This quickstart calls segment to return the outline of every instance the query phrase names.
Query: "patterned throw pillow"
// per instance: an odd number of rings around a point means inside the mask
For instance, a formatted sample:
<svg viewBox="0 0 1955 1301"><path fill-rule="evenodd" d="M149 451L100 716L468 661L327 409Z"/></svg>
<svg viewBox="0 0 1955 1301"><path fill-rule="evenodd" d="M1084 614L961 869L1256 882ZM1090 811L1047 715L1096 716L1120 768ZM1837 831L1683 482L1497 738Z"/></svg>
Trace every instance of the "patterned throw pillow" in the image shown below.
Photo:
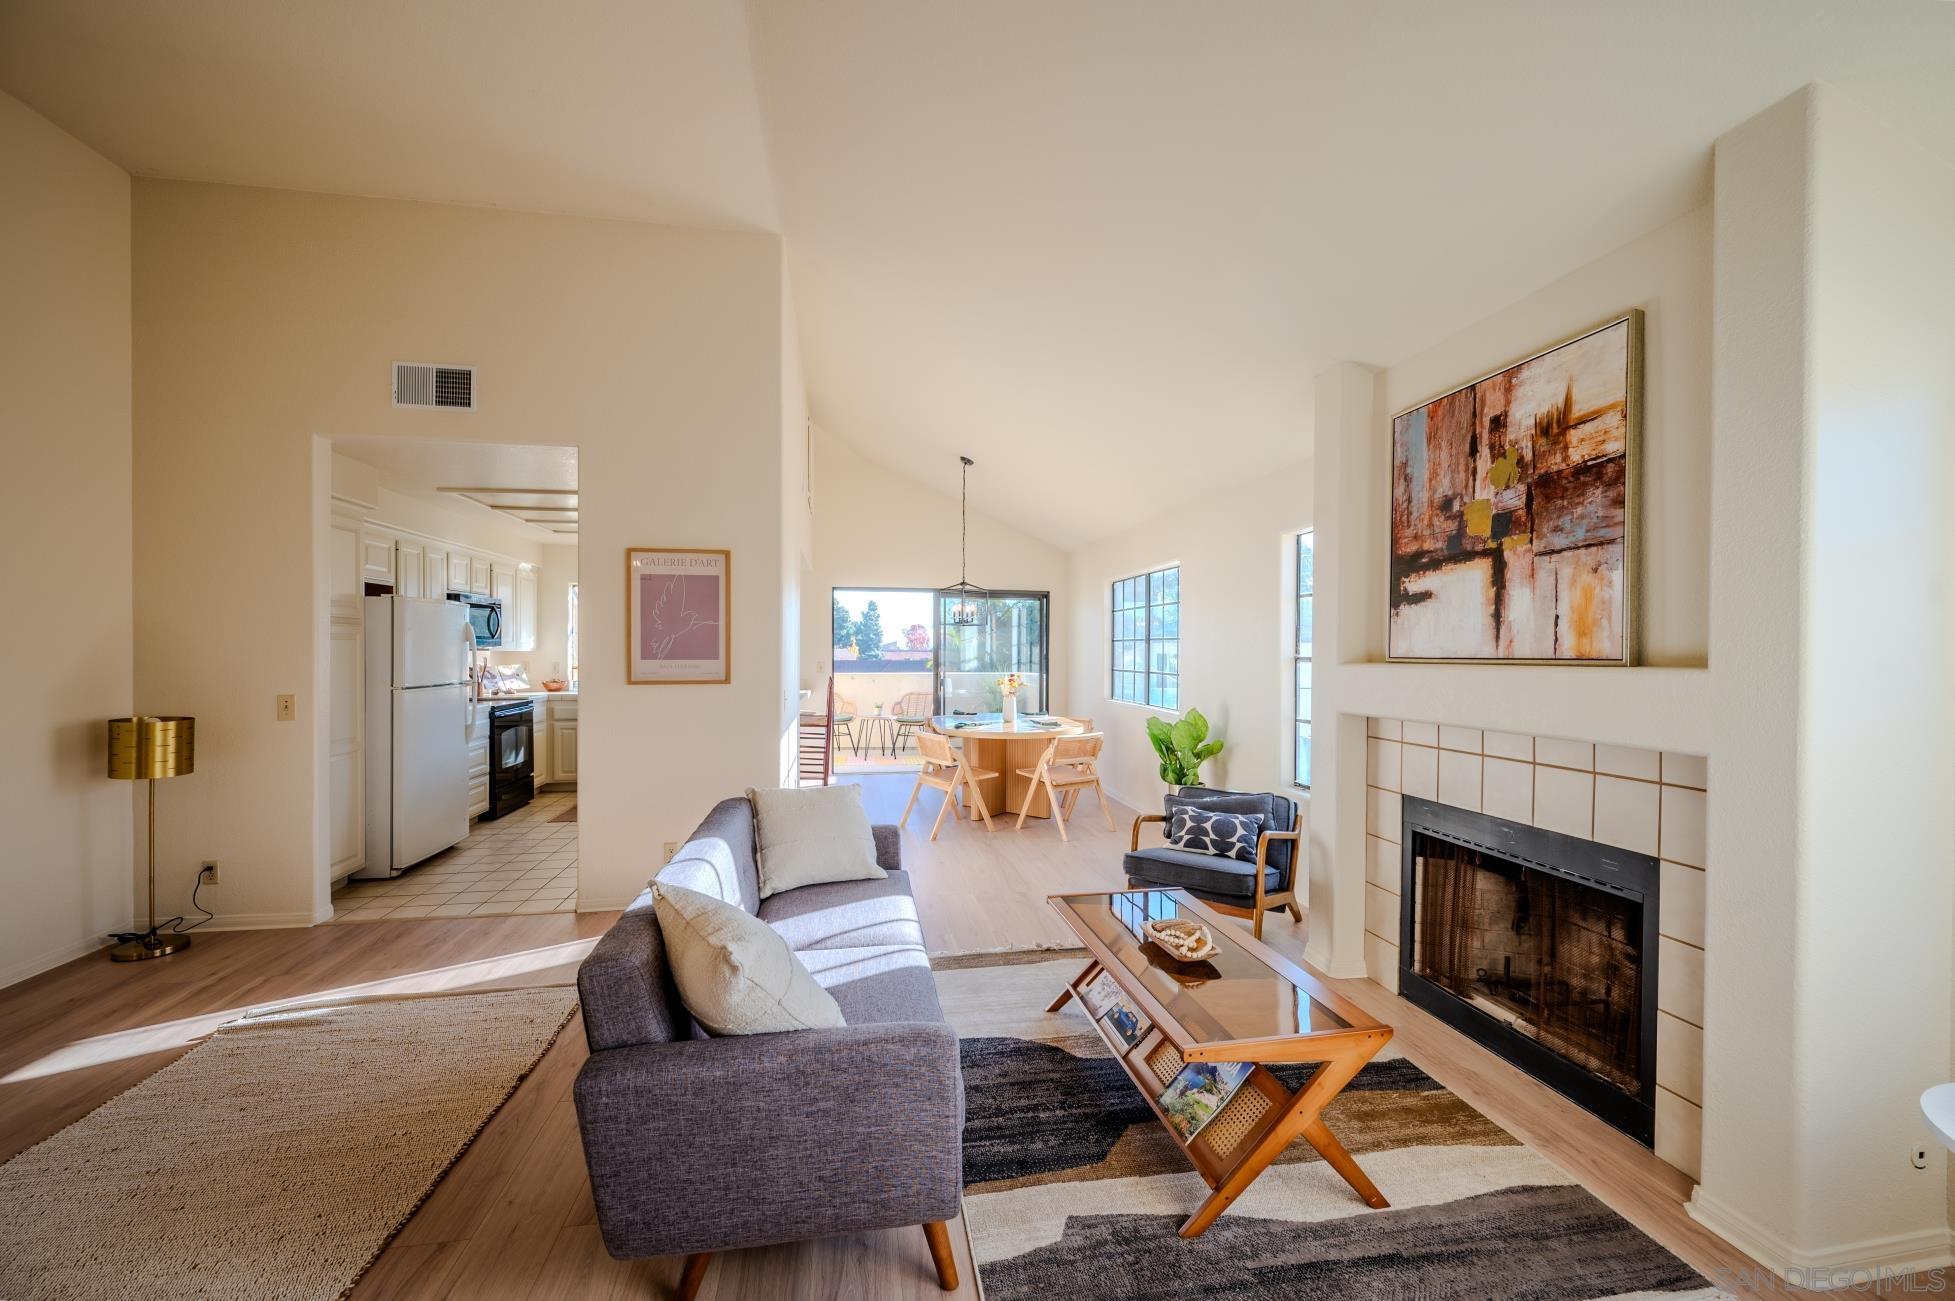
<svg viewBox="0 0 1955 1301"><path fill-rule="evenodd" d="M1262 815L1217 812L1189 807L1176 807L1170 814L1168 840L1175 848L1252 863L1256 860L1258 842L1266 821Z"/></svg>

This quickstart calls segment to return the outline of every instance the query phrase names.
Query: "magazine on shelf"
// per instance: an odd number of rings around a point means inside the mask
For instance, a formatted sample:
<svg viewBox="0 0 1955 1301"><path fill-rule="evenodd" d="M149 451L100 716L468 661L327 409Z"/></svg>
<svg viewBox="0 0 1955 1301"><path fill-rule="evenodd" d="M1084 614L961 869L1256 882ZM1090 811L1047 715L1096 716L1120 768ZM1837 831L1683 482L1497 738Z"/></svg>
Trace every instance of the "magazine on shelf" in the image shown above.
<svg viewBox="0 0 1955 1301"><path fill-rule="evenodd" d="M1183 1067L1158 1100L1170 1126L1184 1144L1190 1141L1222 1110L1253 1071L1253 1064L1244 1062L1190 1062Z"/></svg>
<svg viewBox="0 0 1955 1301"><path fill-rule="evenodd" d="M1101 1019L1127 1048L1135 1047L1152 1027L1150 1020L1122 997L1111 1002Z"/></svg>
<svg viewBox="0 0 1955 1301"><path fill-rule="evenodd" d="M1108 972L1101 971L1096 978L1080 991L1080 995L1090 1016L1097 1018L1104 1014L1114 1001L1119 1000L1122 996L1119 986Z"/></svg>

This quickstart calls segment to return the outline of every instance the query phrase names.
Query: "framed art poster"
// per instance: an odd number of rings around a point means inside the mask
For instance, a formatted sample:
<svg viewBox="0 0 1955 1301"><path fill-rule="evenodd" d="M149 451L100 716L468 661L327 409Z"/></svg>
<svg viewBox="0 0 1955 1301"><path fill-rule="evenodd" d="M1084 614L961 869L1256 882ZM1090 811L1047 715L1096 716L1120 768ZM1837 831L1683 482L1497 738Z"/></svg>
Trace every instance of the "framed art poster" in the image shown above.
<svg viewBox="0 0 1955 1301"><path fill-rule="evenodd" d="M692 548L632 548L627 550L627 668L629 684L724 684L730 682L730 551Z"/></svg>
<svg viewBox="0 0 1955 1301"><path fill-rule="evenodd" d="M1388 659L1396 660L1622 665L1632 663L1636 502L1643 314L1631 312L1393 417Z"/></svg>

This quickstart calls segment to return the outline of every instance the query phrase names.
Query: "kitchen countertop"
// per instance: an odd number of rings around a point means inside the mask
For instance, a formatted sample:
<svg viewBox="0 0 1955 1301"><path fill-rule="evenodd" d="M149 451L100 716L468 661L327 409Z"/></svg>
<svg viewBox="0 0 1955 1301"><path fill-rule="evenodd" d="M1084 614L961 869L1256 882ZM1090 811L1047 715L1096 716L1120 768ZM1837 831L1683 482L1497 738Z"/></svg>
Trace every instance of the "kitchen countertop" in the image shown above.
<svg viewBox="0 0 1955 1301"><path fill-rule="evenodd" d="M488 705L497 703L518 701L528 699L540 704L549 700L563 700L576 701L579 697L576 691L551 692L540 690L526 692L501 693L481 696L477 703Z"/></svg>

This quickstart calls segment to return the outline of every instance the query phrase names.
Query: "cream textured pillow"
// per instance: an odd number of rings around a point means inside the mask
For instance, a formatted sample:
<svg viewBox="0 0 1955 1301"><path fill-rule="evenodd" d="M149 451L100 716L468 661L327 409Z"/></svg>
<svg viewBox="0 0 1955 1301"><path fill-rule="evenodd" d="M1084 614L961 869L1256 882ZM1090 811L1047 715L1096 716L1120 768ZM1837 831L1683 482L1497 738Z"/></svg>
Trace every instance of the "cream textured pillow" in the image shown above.
<svg viewBox="0 0 1955 1301"><path fill-rule="evenodd" d="M762 898L797 887L830 882L884 878L888 874L877 864L874 838L858 785L748 790L757 823L759 893Z"/></svg>
<svg viewBox="0 0 1955 1301"><path fill-rule="evenodd" d="M716 1036L757 1034L845 1025L836 999L822 988L775 931L740 908L695 891L655 882L652 887L655 907L668 958L682 1000L697 1022Z"/></svg>

